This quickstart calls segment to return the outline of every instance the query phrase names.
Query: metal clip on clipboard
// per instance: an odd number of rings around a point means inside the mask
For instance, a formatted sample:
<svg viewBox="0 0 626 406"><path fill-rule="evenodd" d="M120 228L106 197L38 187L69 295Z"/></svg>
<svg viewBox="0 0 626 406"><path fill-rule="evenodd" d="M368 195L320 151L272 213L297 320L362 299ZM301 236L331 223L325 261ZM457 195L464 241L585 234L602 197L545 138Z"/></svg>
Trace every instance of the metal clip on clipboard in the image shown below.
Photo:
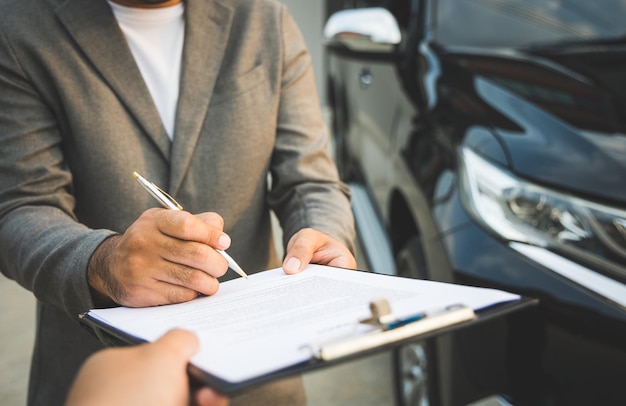
<svg viewBox="0 0 626 406"><path fill-rule="evenodd" d="M459 304L448 306L423 312L401 319L395 317L391 311L391 307L387 299L377 299L370 303L371 316L358 322L362 324L367 324L373 327L371 331L358 335L351 335L320 345L314 345L310 346L316 358L326 361L332 360L406 339L458 323L474 319L476 316L472 308Z"/></svg>

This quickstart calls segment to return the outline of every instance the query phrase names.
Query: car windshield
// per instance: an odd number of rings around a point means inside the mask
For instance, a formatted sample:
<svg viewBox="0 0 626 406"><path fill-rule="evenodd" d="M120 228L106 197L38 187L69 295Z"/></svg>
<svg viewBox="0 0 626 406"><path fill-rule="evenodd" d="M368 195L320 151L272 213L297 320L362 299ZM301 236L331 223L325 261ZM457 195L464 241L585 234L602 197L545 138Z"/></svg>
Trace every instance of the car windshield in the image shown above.
<svg viewBox="0 0 626 406"><path fill-rule="evenodd" d="M626 0L438 0L436 10L434 32L436 42L444 46L487 47L510 47L521 48L592 44L626 41Z"/></svg>

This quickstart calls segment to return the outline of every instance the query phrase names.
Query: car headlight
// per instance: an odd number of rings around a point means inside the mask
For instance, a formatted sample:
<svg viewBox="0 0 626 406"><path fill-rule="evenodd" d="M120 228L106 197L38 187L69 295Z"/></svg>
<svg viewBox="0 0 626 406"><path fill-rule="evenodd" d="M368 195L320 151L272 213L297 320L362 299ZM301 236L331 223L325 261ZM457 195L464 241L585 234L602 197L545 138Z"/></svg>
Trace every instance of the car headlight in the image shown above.
<svg viewBox="0 0 626 406"><path fill-rule="evenodd" d="M573 256L592 258L610 263L619 268L622 275L626 275L623 264L626 260L626 211L588 201L542 187L519 178L499 166L488 161L467 147L462 147L461 152L461 181L462 199L469 212L488 229L505 240L564 250Z"/></svg>

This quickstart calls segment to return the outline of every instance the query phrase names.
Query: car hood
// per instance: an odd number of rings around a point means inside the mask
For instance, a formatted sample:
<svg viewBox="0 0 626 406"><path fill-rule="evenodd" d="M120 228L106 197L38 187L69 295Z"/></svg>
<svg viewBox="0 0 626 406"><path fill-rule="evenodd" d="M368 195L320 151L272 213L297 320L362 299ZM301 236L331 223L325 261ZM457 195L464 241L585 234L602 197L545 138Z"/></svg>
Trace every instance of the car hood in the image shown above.
<svg viewBox="0 0 626 406"><path fill-rule="evenodd" d="M540 183L590 198L619 204L626 202L626 88L626 53L617 54L579 53L575 55L539 56L509 52L505 55L465 56L457 59L465 69L469 69L472 91L486 112L481 115L480 124L490 127L499 145L496 161L505 159L512 172Z"/></svg>

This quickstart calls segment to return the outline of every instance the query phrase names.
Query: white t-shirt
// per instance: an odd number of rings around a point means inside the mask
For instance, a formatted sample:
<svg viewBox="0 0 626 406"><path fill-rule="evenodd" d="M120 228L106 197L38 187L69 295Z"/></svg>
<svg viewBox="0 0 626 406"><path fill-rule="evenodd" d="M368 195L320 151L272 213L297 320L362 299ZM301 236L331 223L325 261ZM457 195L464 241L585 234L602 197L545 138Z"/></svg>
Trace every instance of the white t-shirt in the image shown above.
<svg viewBox="0 0 626 406"><path fill-rule="evenodd" d="M168 135L172 140L174 135L176 108L178 100L181 62L184 37L184 11L183 2L171 7L150 9L126 7L109 1L119 25L126 38L131 51L147 85Z"/></svg>

